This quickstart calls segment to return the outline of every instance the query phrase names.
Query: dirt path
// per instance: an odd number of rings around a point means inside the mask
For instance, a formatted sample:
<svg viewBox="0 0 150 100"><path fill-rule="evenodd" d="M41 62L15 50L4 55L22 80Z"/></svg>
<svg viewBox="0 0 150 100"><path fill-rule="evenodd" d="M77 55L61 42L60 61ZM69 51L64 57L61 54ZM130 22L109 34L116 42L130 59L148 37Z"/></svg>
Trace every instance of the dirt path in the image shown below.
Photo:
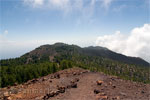
<svg viewBox="0 0 150 100"><path fill-rule="evenodd" d="M62 100L95 100L94 87L96 85L96 81L94 80L102 80L100 76L97 74L91 73L87 73L81 76L80 77L80 82L79 80L77 88L68 90L67 89L66 93L65 93L60 96L56 97L50 100L57 100L55 99Z"/></svg>
<svg viewBox="0 0 150 100"><path fill-rule="evenodd" d="M94 72L89 72L89 71L78 68L71 68L73 69L68 69L52 74L42 77L38 79L34 79L27 82L27 83L16 86L9 87L1 89L0 88L0 93L3 94L10 92L10 94L6 96L0 95L0 100L4 100L5 97L10 98L7 100L150 100L150 84L146 84L133 82L125 80L123 80L117 77L113 76L106 75L102 73ZM68 86L71 86L71 82L77 79L79 80L75 82L77 85L77 87L72 87L68 88ZM103 82L101 85L97 85L96 81L99 80ZM57 88L61 86L61 91ZM99 93L95 93L94 91L95 90ZM44 90L49 90L47 91Z"/></svg>
<svg viewBox="0 0 150 100"><path fill-rule="evenodd" d="M123 80L116 77L110 76L105 75L100 73L89 72L79 76L77 77L81 80L78 82L78 86L77 88L73 88L68 90L64 93L50 99L48 100L150 100L150 85L145 85L141 83L139 83L128 81ZM100 80L104 82L102 85L98 86L96 83L97 80ZM100 93L99 94L95 94L94 92L95 88L97 91L98 89ZM104 97L107 97L107 99L102 98ZM100 94L105 94L101 96Z"/></svg>

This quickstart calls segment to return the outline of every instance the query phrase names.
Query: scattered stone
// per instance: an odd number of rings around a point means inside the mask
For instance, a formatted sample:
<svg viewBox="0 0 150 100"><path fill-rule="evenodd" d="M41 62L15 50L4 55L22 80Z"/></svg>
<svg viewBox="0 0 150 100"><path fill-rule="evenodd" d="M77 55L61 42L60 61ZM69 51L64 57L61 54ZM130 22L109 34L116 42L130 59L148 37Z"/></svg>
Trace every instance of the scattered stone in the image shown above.
<svg viewBox="0 0 150 100"><path fill-rule="evenodd" d="M79 80L79 78L75 78L75 81L78 82Z"/></svg>
<svg viewBox="0 0 150 100"><path fill-rule="evenodd" d="M71 83L71 87L73 88L77 88L77 83Z"/></svg>
<svg viewBox="0 0 150 100"><path fill-rule="evenodd" d="M120 100L120 97L118 96L114 97L113 96L112 100Z"/></svg>
<svg viewBox="0 0 150 100"><path fill-rule="evenodd" d="M117 87L115 85L111 86L113 87L113 89Z"/></svg>
<svg viewBox="0 0 150 100"><path fill-rule="evenodd" d="M9 93L12 94L17 94L18 93L18 89L14 88L10 89Z"/></svg>
<svg viewBox="0 0 150 100"><path fill-rule="evenodd" d="M112 82L109 82L109 85L112 85Z"/></svg>
<svg viewBox="0 0 150 100"><path fill-rule="evenodd" d="M66 88L63 86L59 87L58 85L57 87L60 93L64 93Z"/></svg>
<svg viewBox="0 0 150 100"><path fill-rule="evenodd" d="M118 96L115 98L118 100L120 100L120 97Z"/></svg>
<svg viewBox="0 0 150 100"><path fill-rule="evenodd" d="M51 83L52 83L52 80L48 81Z"/></svg>
<svg viewBox="0 0 150 100"><path fill-rule="evenodd" d="M57 91L51 91L50 93L46 94L47 95L42 98L45 100L46 100L51 97L53 97L59 94L59 92Z"/></svg>
<svg viewBox="0 0 150 100"><path fill-rule="evenodd" d="M126 93L120 92L121 95L126 96Z"/></svg>
<svg viewBox="0 0 150 100"><path fill-rule="evenodd" d="M109 98L106 96L97 95L96 98L99 100L107 100Z"/></svg>
<svg viewBox="0 0 150 100"><path fill-rule="evenodd" d="M42 81L46 81L48 79L44 77L42 80Z"/></svg>
<svg viewBox="0 0 150 100"><path fill-rule="evenodd" d="M104 93L99 93L100 96L106 96L106 94Z"/></svg>
<svg viewBox="0 0 150 100"><path fill-rule="evenodd" d="M100 90L94 89L94 93L96 94L100 93Z"/></svg>
<svg viewBox="0 0 150 100"><path fill-rule="evenodd" d="M109 78L113 81L115 81L115 78L113 77Z"/></svg>
<svg viewBox="0 0 150 100"><path fill-rule="evenodd" d="M43 100L54 99L52 98L56 99L58 98L62 99L63 95L68 96L68 92L72 94L71 91L70 92L69 88L79 88L79 91L77 92L81 93L81 96L86 90L88 91L87 93L93 92L93 94L91 96L92 99L103 100L108 100L106 99L113 100L120 100L128 98L137 99L145 99L149 97L148 88L147 90L147 85L140 85L135 82L133 85L132 82L125 81L121 82L115 78L113 77L111 81L110 77L112 76L108 77L102 77L105 81L96 79L100 78L98 73L98 75L89 76L91 77L87 76L92 74L93 73L88 73L81 75L83 76L78 76L78 73L82 74L82 72L80 71L73 71L75 70L68 72L60 74L61 73L55 73L48 76L39 78L38 80L36 79L31 80L27 82L30 85L28 86L27 86L24 84L16 86L13 86L9 87L9 90L7 87L0 89L0 100L10 100L21 99L25 98L24 100L34 99L35 100L40 100L45 99ZM30 93L29 89L36 89L33 91L38 91L35 93L41 93L40 95L36 94L30 94L32 95L26 93L25 95L24 91L25 91ZM89 99L90 94L87 94L87 97L84 98ZM133 91L133 93L130 92L131 88ZM84 85L88 85L86 89ZM80 91L81 89L85 89L84 91ZM68 78L65 77L65 73L68 77ZM55 79L50 79L51 77L55 78ZM116 82L112 81L114 78ZM91 86L93 88L87 88ZM56 79L57 78L60 78L60 80ZM68 90L66 93L66 89L68 89ZM9 91L5 93L4 94L5 91ZM84 94L82 95L86 96L86 94ZM31 83L35 83L36 84L31 84ZM57 88L56 85L59 85ZM118 92L119 93L114 93L114 92ZM73 72L75 76L73 76ZM95 80L94 82L93 84L93 80ZM16 83L13 85L17 85ZM75 94L73 94L73 95L77 95ZM49 88L48 90L46 89ZM42 89L44 90L39 90ZM126 89L128 90L123 90ZM27 95L26 97L24 96ZM95 96L94 98L92 97ZM78 97L81 98L83 97ZM86 75L86 79L85 77ZM20 88L20 92L19 90Z"/></svg>
<svg viewBox="0 0 150 100"><path fill-rule="evenodd" d="M9 96L9 92L4 92L4 96Z"/></svg>
<svg viewBox="0 0 150 100"><path fill-rule="evenodd" d="M146 93L143 91L141 91L141 93Z"/></svg>
<svg viewBox="0 0 150 100"><path fill-rule="evenodd" d="M69 88L67 89L71 88L71 85L67 85L66 88Z"/></svg>
<svg viewBox="0 0 150 100"><path fill-rule="evenodd" d="M79 81L79 78L74 78L76 79L71 80L71 83L74 83Z"/></svg>
<svg viewBox="0 0 150 100"><path fill-rule="evenodd" d="M109 85L106 84L103 86L107 87Z"/></svg>
<svg viewBox="0 0 150 100"><path fill-rule="evenodd" d="M12 100L11 97L9 97L5 100Z"/></svg>
<svg viewBox="0 0 150 100"><path fill-rule="evenodd" d="M96 81L97 85L102 85L103 81L99 80L100 81Z"/></svg>
<svg viewBox="0 0 150 100"><path fill-rule="evenodd" d="M39 80L38 79L35 79L31 80L31 83L35 83Z"/></svg>
<svg viewBox="0 0 150 100"><path fill-rule="evenodd" d="M49 77L52 79L54 79L54 76Z"/></svg>
<svg viewBox="0 0 150 100"><path fill-rule="evenodd" d="M60 74L56 74L55 73L54 78L59 79L60 78Z"/></svg>
<svg viewBox="0 0 150 100"><path fill-rule="evenodd" d="M60 92L60 90L56 90L55 93L55 95L58 95Z"/></svg>
<svg viewBox="0 0 150 100"><path fill-rule="evenodd" d="M41 97L36 97L35 100L41 100L45 97L43 96L39 96Z"/></svg>
<svg viewBox="0 0 150 100"><path fill-rule="evenodd" d="M73 75L76 75L78 73L74 72Z"/></svg>
<svg viewBox="0 0 150 100"><path fill-rule="evenodd" d="M5 92L4 95L4 100L11 100L9 96L11 95L7 92Z"/></svg>

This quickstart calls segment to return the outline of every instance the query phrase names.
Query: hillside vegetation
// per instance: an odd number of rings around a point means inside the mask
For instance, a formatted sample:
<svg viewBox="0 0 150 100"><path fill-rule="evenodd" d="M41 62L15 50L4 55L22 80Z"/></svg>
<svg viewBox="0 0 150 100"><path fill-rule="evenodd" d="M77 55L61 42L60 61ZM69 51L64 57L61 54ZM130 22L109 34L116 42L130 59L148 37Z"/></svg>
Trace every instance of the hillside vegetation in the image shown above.
<svg viewBox="0 0 150 100"><path fill-rule="evenodd" d="M5 87L11 85L23 83L34 78L36 78L47 75L54 72L65 69L74 67L78 67L91 70L92 71L98 71L103 72L110 75L115 75L127 80L131 80L139 82L148 83L150 83L149 71L150 71L149 67L149 63L148 63L140 58L128 57L111 51L106 48L100 47L92 47L82 48L78 46L74 45L69 45L61 43L57 43L53 45L45 45L41 46L30 52L18 58L12 59L1 60L0 62L1 66L0 65L1 83L1 87Z"/></svg>

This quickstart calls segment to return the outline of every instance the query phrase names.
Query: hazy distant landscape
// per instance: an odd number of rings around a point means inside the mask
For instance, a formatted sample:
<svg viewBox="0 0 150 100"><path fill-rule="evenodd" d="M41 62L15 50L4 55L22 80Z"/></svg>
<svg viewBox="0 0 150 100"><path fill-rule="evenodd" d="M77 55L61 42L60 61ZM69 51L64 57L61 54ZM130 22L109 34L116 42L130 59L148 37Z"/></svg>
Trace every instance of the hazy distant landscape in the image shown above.
<svg viewBox="0 0 150 100"><path fill-rule="evenodd" d="M149 21L150 7L150 0L11 0L0 0L0 76L0 100L149 100L150 98L150 25Z"/></svg>

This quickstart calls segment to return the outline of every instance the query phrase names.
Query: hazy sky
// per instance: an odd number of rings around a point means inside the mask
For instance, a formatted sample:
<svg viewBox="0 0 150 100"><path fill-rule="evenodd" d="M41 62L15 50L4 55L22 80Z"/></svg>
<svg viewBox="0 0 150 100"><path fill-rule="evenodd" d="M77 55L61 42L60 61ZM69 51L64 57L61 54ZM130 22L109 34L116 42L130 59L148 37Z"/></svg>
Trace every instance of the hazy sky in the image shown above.
<svg viewBox="0 0 150 100"><path fill-rule="evenodd" d="M71 44L76 44L82 46L87 46L94 45L105 46L110 49L115 51L121 53L131 56L139 56L145 59L150 62L150 23L149 19L150 7L149 9L150 4L150 0L0 0L0 50L1 56L0 58L4 58L17 57L43 44L51 44L57 42L63 42Z"/></svg>

